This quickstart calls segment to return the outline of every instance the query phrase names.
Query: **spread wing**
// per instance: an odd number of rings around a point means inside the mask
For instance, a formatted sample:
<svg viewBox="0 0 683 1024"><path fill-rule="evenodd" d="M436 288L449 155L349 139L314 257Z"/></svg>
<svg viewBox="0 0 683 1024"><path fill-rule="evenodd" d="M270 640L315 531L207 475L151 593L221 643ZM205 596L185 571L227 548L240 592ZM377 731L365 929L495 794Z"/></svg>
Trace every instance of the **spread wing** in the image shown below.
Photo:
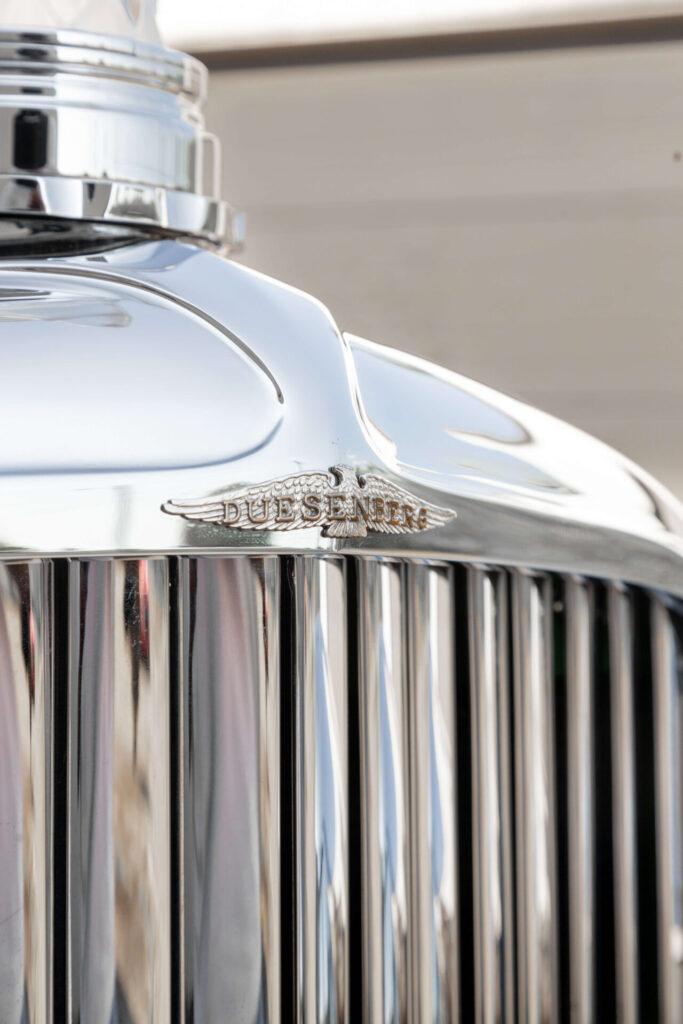
<svg viewBox="0 0 683 1024"><path fill-rule="evenodd" d="M162 507L165 512L193 520L222 524L234 529L257 530L294 530L308 528L321 524L321 518L305 519L302 514L302 499L309 493L325 495L334 483L330 473L311 472L292 475L248 488L230 491L210 498L168 500ZM283 518L283 514L287 514L290 505L293 519ZM251 502L253 518L247 512ZM289 505L282 499L293 498Z"/></svg>
<svg viewBox="0 0 683 1024"><path fill-rule="evenodd" d="M396 517L399 522L391 523L388 516L382 521L372 523L372 530L376 532L399 534L441 526L457 517L457 513L453 510L434 505L412 494L403 488L373 475L366 475L362 477L365 485L361 487L360 494L367 497L383 499L385 503L392 501L398 502L400 511ZM417 524L420 510L424 510L423 525ZM403 512L405 506L415 510L414 514Z"/></svg>

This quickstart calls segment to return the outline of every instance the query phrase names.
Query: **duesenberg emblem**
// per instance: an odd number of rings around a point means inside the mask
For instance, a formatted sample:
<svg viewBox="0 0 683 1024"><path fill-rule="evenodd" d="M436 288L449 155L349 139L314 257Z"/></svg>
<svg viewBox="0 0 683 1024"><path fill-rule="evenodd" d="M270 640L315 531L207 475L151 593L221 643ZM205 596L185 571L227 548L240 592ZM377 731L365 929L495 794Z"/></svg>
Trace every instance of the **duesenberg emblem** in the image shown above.
<svg viewBox="0 0 683 1024"><path fill-rule="evenodd" d="M365 537L368 532L399 534L417 532L442 525L456 517L456 512L423 501L406 490L375 475L356 473L352 467L342 465L331 467L330 472L303 472L210 498L168 500L162 507L165 513L242 530L290 531L318 526L323 528L323 535L331 537Z"/></svg>

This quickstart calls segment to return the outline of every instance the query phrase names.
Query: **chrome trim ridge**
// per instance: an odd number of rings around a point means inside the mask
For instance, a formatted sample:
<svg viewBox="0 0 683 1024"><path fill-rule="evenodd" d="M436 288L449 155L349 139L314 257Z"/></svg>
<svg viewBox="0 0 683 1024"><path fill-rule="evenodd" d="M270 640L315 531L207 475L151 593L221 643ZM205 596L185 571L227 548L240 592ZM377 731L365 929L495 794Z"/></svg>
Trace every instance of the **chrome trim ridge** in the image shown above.
<svg viewBox="0 0 683 1024"><path fill-rule="evenodd" d="M508 693L507 592L505 575L474 567L468 571L472 728L473 831L475 1007L476 1021L482 1024L509 1024L515 1020L514 981L512 838L510 719L511 710Z"/></svg>
<svg viewBox="0 0 683 1024"><path fill-rule="evenodd" d="M171 975L170 812L168 586L166 559L134 561L72 562L69 571L69 627L71 644L69 657L68 796L68 1020L106 1023L124 1011L132 1021L167 1021L170 1013Z"/></svg>
<svg viewBox="0 0 683 1024"><path fill-rule="evenodd" d="M233 252L239 251L244 241L244 220L238 213L220 201L178 190L161 189L153 185L44 176L0 173L0 217L20 217L33 221L45 218L100 223L104 225L129 225L143 231L152 229L158 234L180 232L185 235L198 237Z"/></svg>
<svg viewBox="0 0 683 1024"><path fill-rule="evenodd" d="M635 727L634 709L633 620L632 593L621 585L614 584L609 587L608 600L610 631L612 767L613 792L614 901L615 907L616 999L617 1024L637 1024L639 1003L638 984L638 912L637 889Z"/></svg>
<svg viewBox="0 0 683 1024"><path fill-rule="evenodd" d="M558 1020L558 918L555 781L554 707L552 657L552 599L550 578L520 572L514 576L513 599L515 660L514 683L516 758L517 882L518 958L518 993L520 1018L530 1024L555 1024Z"/></svg>
<svg viewBox="0 0 683 1024"><path fill-rule="evenodd" d="M238 1024L260 1021L276 1024L280 1021L279 702L279 566L276 558L182 559L180 572L181 718L182 753L181 792L182 861L181 884L183 980L182 1019L199 1022L219 1020L229 1007L231 1020Z"/></svg>
<svg viewBox="0 0 683 1024"><path fill-rule="evenodd" d="M565 583L567 634L567 769L569 896L569 944L571 1021L592 1024L595 1018L595 995L596 979L594 974L595 940L594 898L595 876L595 855L594 817L595 811L593 740L594 728L593 691L593 596L591 585L574 576Z"/></svg>
<svg viewBox="0 0 683 1024"><path fill-rule="evenodd" d="M349 1020L348 790L346 599L345 571L342 559L303 558L296 561L296 771L296 839L298 970L296 985L296 1019L303 1024L324 1024L328 1021L344 1022Z"/></svg>
<svg viewBox="0 0 683 1024"><path fill-rule="evenodd" d="M679 604L655 596L652 605L656 806L657 844L659 976L660 1019L667 1024L675 1024L683 1018L683 610Z"/></svg>
<svg viewBox="0 0 683 1024"><path fill-rule="evenodd" d="M48 562L0 565L0 1019L8 1024L52 1021L51 988L52 918L51 909L52 843L51 792L51 687L50 632L51 568Z"/></svg>
<svg viewBox="0 0 683 1024"><path fill-rule="evenodd" d="M400 1024L408 1019L408 978L413 946L408 918L410 889L408 800L410 752L408 740L406 657L404 619L403 566L395 562L369 558L358 560L360 749L362 857L363 919L363 1014L369 1023Z"/></svg>
<svg viewBox="0 0 683 1024"><path fill-rule="evenodd" d="M409 798L411 846L410 870L411 884L411 930L414 947L410 986L410 1021L458 1022L459 1018L459 956L458 949L456 763L454 675L454 607L452 571L446 567L417 561L406 566L406 603L408 618L409 667L408 722L410 742L410 783Z"/></svg>

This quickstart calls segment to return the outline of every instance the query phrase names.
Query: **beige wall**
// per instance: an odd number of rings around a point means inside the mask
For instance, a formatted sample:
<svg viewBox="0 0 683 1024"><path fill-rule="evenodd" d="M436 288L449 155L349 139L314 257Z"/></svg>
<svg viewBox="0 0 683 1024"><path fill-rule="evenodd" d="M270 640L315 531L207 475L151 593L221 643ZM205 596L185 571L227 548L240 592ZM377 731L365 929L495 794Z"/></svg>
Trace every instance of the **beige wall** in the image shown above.
<svg viewBox="0 0 683 1024"><path fill-rule="evenodd" d="M343 328L425 356L529 401L587 429L641 462L683 497L683 43L508 55L213 73L208 120L224 141L224 194L248 214L248 246L242 261L314 293L327 303Z"/></svg>

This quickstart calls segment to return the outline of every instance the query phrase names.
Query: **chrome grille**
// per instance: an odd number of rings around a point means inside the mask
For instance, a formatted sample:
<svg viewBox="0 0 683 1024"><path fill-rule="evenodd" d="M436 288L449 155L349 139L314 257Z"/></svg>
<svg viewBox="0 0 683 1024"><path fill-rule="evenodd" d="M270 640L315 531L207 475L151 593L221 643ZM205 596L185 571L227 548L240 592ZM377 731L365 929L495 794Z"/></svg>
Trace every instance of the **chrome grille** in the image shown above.
<svg viewBox="0 0 683 1024"><path fill-rule="evenodd" d="M0 565L0 1022L306 1022L622 1022L683 1020L683 617L681 605L660 594L584 578L411 559L261 555L31 562Z"/></svg>

